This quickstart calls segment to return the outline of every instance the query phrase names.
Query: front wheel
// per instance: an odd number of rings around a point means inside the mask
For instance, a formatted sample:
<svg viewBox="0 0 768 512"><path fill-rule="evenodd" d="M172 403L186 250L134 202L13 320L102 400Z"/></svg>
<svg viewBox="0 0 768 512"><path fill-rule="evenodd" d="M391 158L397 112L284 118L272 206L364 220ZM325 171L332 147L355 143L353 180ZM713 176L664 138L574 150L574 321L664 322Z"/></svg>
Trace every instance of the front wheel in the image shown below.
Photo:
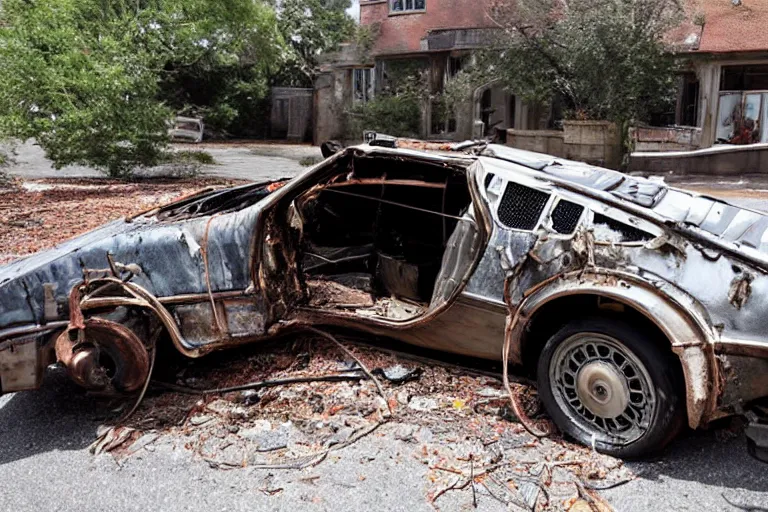
<svg viewBox="0 0 768 512"><path fill-rule="evenodd" d="M623 457L635 457L645 455L661 449L675 436L682 426L685 414L680 389L680 370L671 353L660 349L650 335L619 319L596 317L573 322L565 326L547 341L538 362L538 386L541 399L548 412L561 431L585 445L592 446L600 452Z"/></svg>

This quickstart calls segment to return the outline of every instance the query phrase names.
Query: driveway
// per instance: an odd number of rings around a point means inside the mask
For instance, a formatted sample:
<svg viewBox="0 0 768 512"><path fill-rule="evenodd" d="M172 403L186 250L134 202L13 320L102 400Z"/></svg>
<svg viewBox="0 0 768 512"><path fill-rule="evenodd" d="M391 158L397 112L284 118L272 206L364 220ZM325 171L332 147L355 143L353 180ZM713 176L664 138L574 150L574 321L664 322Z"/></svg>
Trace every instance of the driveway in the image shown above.
<svg viewBox="0 0 768 512"><path fill-rule="evenodd" d="M307 145L292 144L242 143L233 142L217 144L177 144L173 148L186 151L205 151L215 158L216 164L203 166L202 172L203 176L260 181L294 176L306 168L300 162L311 159L321 160L322 156L319 148ZM15 164L9 169L9 173L23 179L103 177L102 173L94 169L80 166L68 166L58 170L52 167L51 162L45 158L43 150L37 145L28 142L16 148Z"/></svg>
<svg viewBox="0 0 768 512"><path fill-rule="evenodd" d="M184 447L196 440L183 434L167 435L127 459L114 459L111 454L91 455L88 449L107 410L75 388L61 373L52 374L44 389L0 397L0 469L5 477L2 496L2 510L27 511L50 510L81 512L109 510L164 511L210 510L235 511L309 510L342 512L377 511L434 511L427 497L433 471L418 460L424 448L399 436L400 426L392 424L340 451L318 466L303 470L215 469ZM762 510L768 506L768 478L765 465L748 457L743 436L722 429L686 434L655 460L628 465L639 477L623 486L601 492L618 511L679 510L701 511ZM469 488L444 494L436 503L440 511L472 510L473 494ZM478 486L477 494L478 510L523 510L512 506L508 509ZM448 448L445 441L431 443L431 448ZM553 498L551 507L562 504ZM462 437L451 444L467 442Z"/></svg>

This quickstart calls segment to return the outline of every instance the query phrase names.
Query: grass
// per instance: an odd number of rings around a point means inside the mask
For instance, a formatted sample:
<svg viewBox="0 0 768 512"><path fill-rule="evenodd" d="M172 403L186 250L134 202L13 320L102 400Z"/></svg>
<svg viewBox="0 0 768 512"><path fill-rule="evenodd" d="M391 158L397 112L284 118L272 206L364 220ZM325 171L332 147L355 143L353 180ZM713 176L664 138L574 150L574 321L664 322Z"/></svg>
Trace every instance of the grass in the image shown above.
<svg viewBox="0 0 768 512"><path fill-rule="evenodd" d="M174 153L173 160L178 163L190 163L195 162L204 165L215 165L217 162L211 154L204 151L194 151L186 150L184 151L179 151Z"/></svg>
<svg viewBox="0 0 768 512"><path fill-rule="evenodd" d="M315 165L321 161L322 160L316 157L304 157L298 162L302 166L307 167Z"/></svg>

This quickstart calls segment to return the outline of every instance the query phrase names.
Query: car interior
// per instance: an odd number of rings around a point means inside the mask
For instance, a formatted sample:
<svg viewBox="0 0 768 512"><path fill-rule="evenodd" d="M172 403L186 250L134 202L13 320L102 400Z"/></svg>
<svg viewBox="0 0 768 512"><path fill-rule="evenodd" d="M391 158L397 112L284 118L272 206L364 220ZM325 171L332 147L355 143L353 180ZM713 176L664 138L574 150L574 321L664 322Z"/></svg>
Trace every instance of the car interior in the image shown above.
<svg viewBox="0 0 768 512"><path fill-rule="evenodd" d="M428 161L412 161L383 157L357 157L338 165L338 171L295 199L292 208L299 220L301 233L297 263L306 287L307 307L325 310L351 312L361 316L397 321L410 321L449 300L474 262L484 244L484 233L475 220L465 168L447 166Z"/></svg>

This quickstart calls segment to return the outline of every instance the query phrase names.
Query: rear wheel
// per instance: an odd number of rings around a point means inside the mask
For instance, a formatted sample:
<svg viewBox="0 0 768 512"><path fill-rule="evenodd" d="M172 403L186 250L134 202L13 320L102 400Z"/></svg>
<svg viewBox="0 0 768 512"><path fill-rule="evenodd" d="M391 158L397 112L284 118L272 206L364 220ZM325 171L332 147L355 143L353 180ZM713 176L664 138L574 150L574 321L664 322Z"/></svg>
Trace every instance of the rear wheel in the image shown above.
<svg viewBox="0 0 768 512"><path fill-rule="evenodd" d="M567 435L588 446L593 446L600 452L626 457L641 456L663 448L677 433L683 424L684 411L680 389L680 374L679 367L669 351L662 350L649 333L618 319L596 317L572 322L564 327L547 341L538 362L538 380L539 394L547 410L559 428Z"/></svg>

